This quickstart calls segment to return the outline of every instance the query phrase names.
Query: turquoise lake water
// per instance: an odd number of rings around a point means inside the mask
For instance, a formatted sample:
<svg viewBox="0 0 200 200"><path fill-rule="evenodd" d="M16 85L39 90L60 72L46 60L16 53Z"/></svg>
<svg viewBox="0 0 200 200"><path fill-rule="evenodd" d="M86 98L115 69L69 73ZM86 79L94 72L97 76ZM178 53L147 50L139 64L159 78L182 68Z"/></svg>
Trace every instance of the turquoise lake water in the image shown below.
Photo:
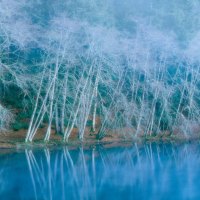
<svg viewBox="0 0 200 200"><path fill-rule="evenodd" d="M4 200L17 199L15 200L28 199L45 199L49 200L80 199L100 199L104 200L109 199L130 199L143 200L150 199L155 200L160 199L165 200L174 199L172 200L200 199L200 144L181 144L177 145L167 144L149 144L143 145L133 144L126 147L113 147L107 148L100 146L91 147L86 149L81 147L69 150L67 148L31 150L31 149L21 150L0 155L0 199Z"/></svg>

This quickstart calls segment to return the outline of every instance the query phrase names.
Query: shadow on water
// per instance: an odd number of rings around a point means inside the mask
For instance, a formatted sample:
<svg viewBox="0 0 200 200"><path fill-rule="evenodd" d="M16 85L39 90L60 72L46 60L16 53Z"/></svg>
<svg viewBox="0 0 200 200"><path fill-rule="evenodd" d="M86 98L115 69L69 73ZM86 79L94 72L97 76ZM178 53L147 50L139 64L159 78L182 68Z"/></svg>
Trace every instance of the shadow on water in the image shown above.
<svg viewBox="0 0 200 200"><path fill-rule="evenodd" d="M34 150L26 149L25 151L1 155L0 160L0 199L45 199L49 200L56 199L137 199L182 199L199 199L200 195L199 184L200 186L200 144L194 144L175 145L169 144L151 144L141 145L133 144L132 146L126 147L120 147L104 148L100 145L90 149L78 148L70 151L66 146L62 149L50 149Z"/></svg>

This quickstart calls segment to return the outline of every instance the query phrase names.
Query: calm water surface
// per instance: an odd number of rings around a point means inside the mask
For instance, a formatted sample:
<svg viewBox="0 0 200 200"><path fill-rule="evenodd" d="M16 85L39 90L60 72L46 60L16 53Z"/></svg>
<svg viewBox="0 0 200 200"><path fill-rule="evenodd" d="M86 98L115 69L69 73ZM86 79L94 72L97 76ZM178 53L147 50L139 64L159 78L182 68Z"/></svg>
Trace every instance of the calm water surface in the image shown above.
<svg viewBox="0 0 200 200"><path fill-rule="evenodd" d="M72 150L67 148L53 149L30 150L30 149L0 155L0 200L4 200L14 199L18 200L25 199L44 199L48 200L81 199L99 199L103 200L110 199L127 199L146 200L150 199L154 200L159 199L165 200L174 199L172 200L200 199L200 144L194 144L175 145L169 144L151 144L141 145L133 144L128 147L120 147L104 148L100 146L85 149L80 147Z"/></svg>

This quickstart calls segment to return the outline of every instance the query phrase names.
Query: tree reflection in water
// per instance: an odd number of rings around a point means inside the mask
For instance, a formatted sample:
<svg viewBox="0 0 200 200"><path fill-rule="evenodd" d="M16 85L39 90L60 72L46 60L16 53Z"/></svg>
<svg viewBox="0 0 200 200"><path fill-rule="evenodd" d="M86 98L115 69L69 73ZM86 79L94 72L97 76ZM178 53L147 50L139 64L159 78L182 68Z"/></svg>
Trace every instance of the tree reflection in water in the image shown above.
<svg viewBox="0 0 200 200"><path fill-rule="evenodd" d="M126 147L120 147L104 148L100 146L85 149L81 147L70 151L67 147L55 150L46 148L41 150L36 150L26 149L25 152L11 154L3 157L0 173L1 179L0 198L12 199L13 195L17 199L74 199L168 199L197 199L200 195L198 186L200 183L200 149L198 144L186 144L182 145L162 144L149 144L143 145L133 144L132 146ZM19 162L17 166L11 167L15 162ZM18 171L12 178L15 169ZM15 185L18 185L17 190Z"/></svg>

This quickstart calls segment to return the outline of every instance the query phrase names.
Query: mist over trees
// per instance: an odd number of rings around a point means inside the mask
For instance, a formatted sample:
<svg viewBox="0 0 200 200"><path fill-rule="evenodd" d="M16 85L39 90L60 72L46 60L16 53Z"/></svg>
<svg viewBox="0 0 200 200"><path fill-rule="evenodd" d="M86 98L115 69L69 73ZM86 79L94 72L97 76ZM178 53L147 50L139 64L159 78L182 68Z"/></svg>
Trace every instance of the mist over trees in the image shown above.
<svg viewBox="0 0 200 200"><path fill-rule="evenodd" d="M69 0L65 1L43 0L0 0L0 131L6 131L16 118L14 110L16 109L22 113L29 113L26 141L31 142L37 134L38 129L44 124L48 125L44 134L44 140L49 141L53 127L63 136L63 140L67 142L75 126L78 130L79 137L82 141L89 121L91 130L100 139L104 137L108 130L123 134L129 134L134 137L142 134L147 135L158 134L165 131L172 133L177 128L185 135L192 134L193 128L199 126L200 112L200 76L200 57L199 53L200 47L200 5L199 1L176 0L172 2L151 0L147 1L127 0L123 1L109 0L98 1L94 0Z"/></svg>

